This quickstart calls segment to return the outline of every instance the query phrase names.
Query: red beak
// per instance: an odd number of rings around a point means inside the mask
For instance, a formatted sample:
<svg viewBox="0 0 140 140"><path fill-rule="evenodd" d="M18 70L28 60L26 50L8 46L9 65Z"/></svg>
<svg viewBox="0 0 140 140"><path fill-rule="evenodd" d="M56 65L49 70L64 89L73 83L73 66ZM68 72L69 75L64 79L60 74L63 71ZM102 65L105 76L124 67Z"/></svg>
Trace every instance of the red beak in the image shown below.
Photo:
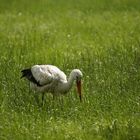
<svg viewBox="0 0 140 140"><path fill-rule="evenodd" d="M77 89L80 100L81 102L82 100L81 87L81 80L77 81L79 80L76 81L77 85Z"/></svg>

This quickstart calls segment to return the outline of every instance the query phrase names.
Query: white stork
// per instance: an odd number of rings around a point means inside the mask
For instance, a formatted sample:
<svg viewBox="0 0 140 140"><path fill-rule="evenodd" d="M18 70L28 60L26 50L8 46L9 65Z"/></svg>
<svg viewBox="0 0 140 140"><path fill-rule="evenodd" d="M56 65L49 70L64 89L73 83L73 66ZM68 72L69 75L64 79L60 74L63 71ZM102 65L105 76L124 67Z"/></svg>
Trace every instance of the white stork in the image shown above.
<svg viewBox="0 0 140 140"><path fill-rule="evenodd" d="M82 100L81 93L81 79L83 75L81 71L78 69L76 69L72 70L68 79L67 81L67 78L63 71L62 71L58 68L56 66L50 65L35 65L31 67L32 68L22 70L22 76L21 78L25 77L26 78L30 81L30 88L38 92L41 92L42 94L42 102L44 99L44 94L45 92L49 92L53 94L53 96L61 94L66 94L71 88L73 84L74 79L75 80L77 85L77 89L80 100L80 101Z"/></svg>

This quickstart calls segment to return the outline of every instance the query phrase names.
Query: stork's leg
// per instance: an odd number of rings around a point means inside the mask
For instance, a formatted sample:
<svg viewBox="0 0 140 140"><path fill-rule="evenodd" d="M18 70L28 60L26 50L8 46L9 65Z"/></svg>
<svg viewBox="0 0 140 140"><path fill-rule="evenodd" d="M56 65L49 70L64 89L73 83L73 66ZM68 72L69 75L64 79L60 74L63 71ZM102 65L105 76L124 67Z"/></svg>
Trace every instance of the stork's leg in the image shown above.
<svg viewBox="0 0 140 140"><path fill-rule="evenodd" d="M56 94L53 94L53 101L56 101L58 99Z"/></svg>
<svg viewBox="0 0 140 140"><path fill-rule="evenodd" d="M44 103L44 97L45 93L43 91L42 96L42 106Z"/></svg>
<svg viewBox="0 0 140 140"><path fill-rule="evenodd" d="M42 103L44 100L44 95L45 93L43 91L42 96Z"/></svg>
<svg viewBox="0 0 140 140"><path fill-rule="evenodd" d="M30 83L30 81L28 85L29 87L29 95L31 92Z"/></svg>
<svg viewBox="0 0 140 140"><path fill-rule="evenodd" d="M53 100L55 100L55 95L53 95Z"/></svg>
<svg viewBox="0 0 140 140"><path fill-rule="evenodd" d="M35 100L39 106L39 98L37 93L35 92L34 94Z"/></svg>

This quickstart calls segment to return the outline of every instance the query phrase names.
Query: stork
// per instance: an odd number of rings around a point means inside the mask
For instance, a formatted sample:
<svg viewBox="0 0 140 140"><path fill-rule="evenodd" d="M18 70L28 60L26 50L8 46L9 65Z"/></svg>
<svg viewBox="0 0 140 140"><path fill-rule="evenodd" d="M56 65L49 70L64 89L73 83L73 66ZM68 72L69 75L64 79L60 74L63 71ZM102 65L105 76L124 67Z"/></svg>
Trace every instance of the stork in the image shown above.
<svg viewBox="0 0 140 140"><path fill-rule="evenodd" d="M45 92L49 92L53 94L53 96L58 96L56 95L64 94L68 93L72 86L74 81L76 81L78 96L79 94L80 101L82 101L81 88L81 79L83 75L81 71L78 69L74 69L72 70L68 79L67 81L67 78L65 74L65 73L55 66L51 65L35 65L30 68L21 70L22 74L21 78L23 78L24 77L30 81L30 88L37 92L41 92L42 94L42 103L44 99L44 94Z"/></svg>

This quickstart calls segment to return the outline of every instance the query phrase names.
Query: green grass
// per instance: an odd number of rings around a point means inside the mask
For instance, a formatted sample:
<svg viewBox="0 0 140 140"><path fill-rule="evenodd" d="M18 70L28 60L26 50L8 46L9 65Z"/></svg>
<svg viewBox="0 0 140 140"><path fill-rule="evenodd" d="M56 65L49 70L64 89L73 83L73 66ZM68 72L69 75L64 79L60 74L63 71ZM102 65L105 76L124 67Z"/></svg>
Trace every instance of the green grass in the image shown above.
<svg viewBox="0 0 140 140"><path fill-rule="evenodd" d="M0 0L0 140L20 140L24 139L29 140L35 139L40 140L44 140L48 139L53 140L57 139L60 140L136 140L140 139L140 5L140 0L76 0L78 1L70 0L39 0ZM54 101L51 95L46 95L44 107L40 107L35 101L33 92L29 92L29 86L27 81L20 79L22 69L36 64L52 64L57 66L61 69L68 75L73 68L78 68L84 73L83 82L83 101L81 104L76 94L75 86L67 96L58 98Z"/></svg>

